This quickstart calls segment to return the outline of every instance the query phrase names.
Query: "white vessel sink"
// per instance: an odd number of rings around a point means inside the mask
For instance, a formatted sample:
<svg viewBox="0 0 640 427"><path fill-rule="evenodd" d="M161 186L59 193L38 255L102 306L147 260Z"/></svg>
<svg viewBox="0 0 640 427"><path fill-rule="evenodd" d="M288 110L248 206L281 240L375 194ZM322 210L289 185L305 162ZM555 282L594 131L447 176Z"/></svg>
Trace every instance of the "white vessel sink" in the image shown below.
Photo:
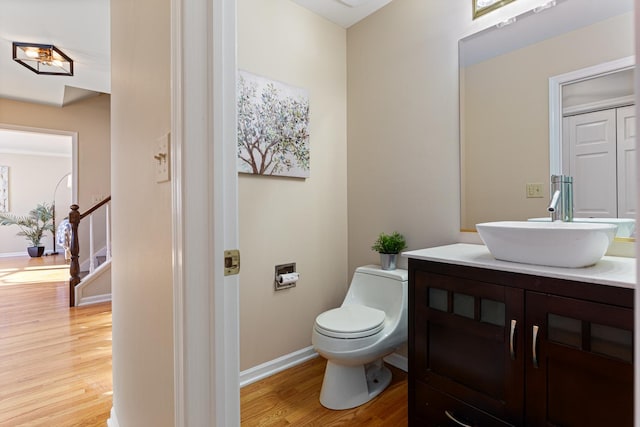
<svg viewBox="0 0 640 427"><path fill-rule="evenodd" d="M635 219L627 218L574 218L572 222L591 223L610 223L617 226L616 237L625 238L635 237ZM551 222L551 217L542 217L540 218L529 218L528 221L545 222Z"/></svg>
<svg viewBox="0 0 640 427"><path fill-rule="evenodd" d="M606 252L615 235L617 225L607 224L563 222L506 221L476 224L477 231L491 253L497 259L507 261L547 266L576 268L589 266L595 264Z"/></svg>

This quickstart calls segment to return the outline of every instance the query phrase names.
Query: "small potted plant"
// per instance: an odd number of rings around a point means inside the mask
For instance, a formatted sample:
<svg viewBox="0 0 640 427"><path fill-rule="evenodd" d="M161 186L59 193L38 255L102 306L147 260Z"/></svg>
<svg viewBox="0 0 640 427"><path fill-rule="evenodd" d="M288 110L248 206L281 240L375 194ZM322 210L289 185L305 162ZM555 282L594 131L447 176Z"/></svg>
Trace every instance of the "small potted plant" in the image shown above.
<svg viewBox="0 0 640 427"><path fill-rule="evenodd" d="M380 234L371 249L380 253L381 263L381 268L384 270L392 270L396 269L397 254L402 250L406 248L406 242L403 236L397 232L393 232L392 234L388 234L382 233Z"/></svg>
<svg viewBox="0 0 640 427"><path fill-rule="evenodd" d="M36 208L32 209L27 216L19 216L8 214L0 214L0 225L15 225L19 227L21 231L16 234L20 236L24 236L33 246L26 248L31 257L41 257L45 249L40 243L43 236L46 231L53 231L53 226L52 222L53 214L52 207L44 203L36 205Z"/></svg>

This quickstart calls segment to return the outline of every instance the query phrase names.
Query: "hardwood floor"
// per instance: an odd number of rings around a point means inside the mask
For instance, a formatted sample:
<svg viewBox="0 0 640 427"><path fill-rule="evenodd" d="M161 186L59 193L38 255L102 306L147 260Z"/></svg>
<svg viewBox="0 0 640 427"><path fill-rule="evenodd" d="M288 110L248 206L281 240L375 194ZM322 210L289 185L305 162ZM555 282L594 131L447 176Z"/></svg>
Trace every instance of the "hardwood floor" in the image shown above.
<svg viewBox="0 0 640 427"><path fill-rule="evenodd" d="M326 361L319 357L255 383L249 385L241 389L241 411L242 427L264 426L307 426L311 427L346 426L374 426L397 427L406 426L408 422L407 393L407 373L390 366L393 374L392 383L381 395L364 405L350 410L335 411L324 408L319 402L319 398Z"/></svg>
<svg viewBox="0 0 640 427"><path fill-rule="evenodd" d="M0 258L0 426L49 426L62 427L71 426L86 427L106 425L112 403L111 358L111 305L108 303L69 309L67 283L69 272L62 255L32 259L28 257Z"/></svg>

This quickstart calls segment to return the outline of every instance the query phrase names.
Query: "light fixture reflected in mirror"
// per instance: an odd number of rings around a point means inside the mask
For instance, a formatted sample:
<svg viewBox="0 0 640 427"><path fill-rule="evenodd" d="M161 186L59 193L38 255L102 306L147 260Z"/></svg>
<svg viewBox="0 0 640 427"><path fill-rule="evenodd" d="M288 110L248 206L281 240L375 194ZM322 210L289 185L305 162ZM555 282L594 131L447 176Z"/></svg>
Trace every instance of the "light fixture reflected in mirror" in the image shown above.
<svg viewBox="0 0 640 427"><path fill-rule="evenodd" d="M59 49L53 45L13 42L13 60L19 63L37 74L50 75L58 75L73 76L73 60Z"/></svg>
<svg viewBox="0 0 640 427"><path fill-rule="evenodd" d="M535 13L539 13L542 11L550 8L556 6L556 0L551 0L546 3L539 6L533 9L534 14Z"/></svg>
<svg viewBox="0 0 640 427"><path fill-rule="evenodd" d="M513 17L509 18L496 24L496 28L502 28L506 26L514 24L517 20L517 18L516 17Z"/></svg>
<svg viewBox="0 0 640 427"><path fill-rule="evenodd" d="M499 8L516 0L473 0L473 20L483 15Z"/></svg>

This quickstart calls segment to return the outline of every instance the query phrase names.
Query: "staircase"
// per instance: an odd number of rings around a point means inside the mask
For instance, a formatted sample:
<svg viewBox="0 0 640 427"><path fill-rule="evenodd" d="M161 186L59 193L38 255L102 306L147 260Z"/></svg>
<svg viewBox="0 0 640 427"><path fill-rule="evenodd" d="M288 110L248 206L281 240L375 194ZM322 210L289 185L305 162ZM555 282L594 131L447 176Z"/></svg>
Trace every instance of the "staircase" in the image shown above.
<svg viewBox="0 0 640 427"><path fill-rule="evenodd" d="M70 248L71 256L69 288L69 299L71 307L97 303L111 300L111 255L110 232L110 205L111 197L109 196L83 213L79 213L79 206L74 204L69 215L69 222L71 226L71 241ZM88 259L81 265L79 261L80 255L79 235L78 231L80 223L86 217L89 222L89 240ZM95 251L94 237L95 233L94 222L94 215L99 212L104 212L104 229L105 241L104 245L99 251Z"/></svg>
<svg viewBox="0 0 640 427"><path fill-rule="evenodd" d="M100 256L95 256L95 268L99 268L98 267L106 262L106 256L104 255L98 255ZM88 276L90 272L88 268L83 268L83 264L81 264L80 278L83 279Z"/></svg>

